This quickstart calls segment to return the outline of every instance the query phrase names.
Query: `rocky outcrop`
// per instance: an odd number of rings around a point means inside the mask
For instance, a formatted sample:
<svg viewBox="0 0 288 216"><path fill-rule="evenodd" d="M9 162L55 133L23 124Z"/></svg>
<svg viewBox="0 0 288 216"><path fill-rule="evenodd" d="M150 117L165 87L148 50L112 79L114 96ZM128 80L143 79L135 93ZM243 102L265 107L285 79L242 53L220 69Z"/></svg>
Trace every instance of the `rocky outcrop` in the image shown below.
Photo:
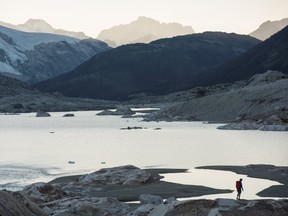
<svg viewBox="0 0 288 216"><path fill-rule="evenodd" d="M51 115L49 113L45 112L37 112L36 115L36 117L51 117Z"/></svg>
<svg viewBox="0 0 288 216"><path fill-rule="evenodd" d="M148 204L159 205L163 203L163 198L159 196L147 194L141 194L139 198L140 204Z"/></svg>
<svg viewBox="0 0 288 216"><path fill-rule="evenodd" d="M129 108L129 107L124 106L120 106L118 107L117 107L116 111L106 110L103 111L97 114L97 115L101 116L108 115L117 115L130 116L136 113Z"/></svg>
<svg viewBox="0 0 288 216"><path fill-rule="evenodd" d="M42 209L46 212L47 215L60 216L75 216L73 215L82 216L92 215L95 216L102 216L106 215L113 216L121 216L126 215L129 211L129 204L119 202L118 199L106 197L108 198L86 197L72 197L70 198L62 199L47 203L41 205Z"/></svg>
<svg viewBox="0 0 288 216"><path fill-rule="evenodd" d="M103 188L96 187L95 193L89 193L89 188L101 184L110 185L112 189L116 187L117 193L122 192L126 197L133 190L143 186L143 172L134 166L128 165L129 166L116 167L108 169L102 169L97 172L79 177L74 176L72 182L63 179L56 181L52 184L38 183L28 186L20 193L16 192L0 191L0 215L11 216L17 215L30 216L40 216L44 215L57 216L72 216L76 215L81 216L91 215L100 216L106 215L113 216L174 216L193 215L198 216L235 215L239 216L258 215L264 216L269 215L286 216L288 213L288 200L235 200L227 199L205 200L195 200L179 201L174 197L170 197L164 200L162 196L145 193L141 194L138 199L139 203L128 203L121 202L117 199L110 195L109 191L104 191L105 197L99 197ZM275 168L279 176L280 180L286 178L281 170L273 166L258 166L250 165L242 169L245 170L253 170L252 174L259 174L258 169L268 169L268 171L273 173L273 179L275 176ZM161 185L157 182L151 184L154 188L154 194L159 193ZM74 187L79 189L79 193L73 193L64 190ZM125 182L132 176L132 184L125 185ZM173 190L173 186L169 185L166 190ZM180 192L179 197L186 189L178 189ZM227 166L222 169L232 169ZM139 179L135 183L135 178Z"/></svg>
<svg viewBox="0 0 288 216"><path fill-rule="evenodd" d="M153 175L143 170L131 165L127 165L125 166L106 169L105 168L90 174L85 175L80 177L79 182L81 184L94 184L101 185L114 184L121 185L136 185L156 182L163 178L158 175Z"/></svg>
<svg viewBox="0 0 288 216"><path fill-rule="evenodd" d="M288 82L287 75L276 71L267 71L266 73L253 76L251 79L230 85L223 85L223 88L210 87L202 88L201 92L205 92L205 94L201 96L194 91L190 91L190 97L188 102L178 103L169 107L164 108L157 112L155 112L146 117L147 120L152 120L157 121L161 120L172 121L196 121L223 122L230 122L229 126L222 126L218 129L243 129L250 130L254 129L269 130L286 130L288 121L288 99L286 95L288 94ZM217 90L212 93L211 89ZM182 94L187 97L186 93Z"/></svg>
<svg viewBox="0 0 288 216"><path fill-rule="evenodd" d="M63 117L72 117L76 116L72 113L66 113L68 114L64 114Z"/></svg>
<svg viewBox="0 0 288 216"><path fill-rule="evenodd" d="M7 216L46 216L46 214L34 203L20 193L19 192L1 191L0 192L0 215Z"/></svg>
<svg viewBox="0 0 288 216"><path fill-rule="evenodd" d="M24 188L21 192L23 194L28 197L34 202L38 204L41 204L68 197L68 194L64 191L49 184L43 183L34 183L36 184L29 185Z"/></svg>
<svg viewBox="0 0 288 216"><path fill-rule="evenodd" d="M154 216L199 216L234 215L240 216L259 215L267 216L276 215L283 216L287 215L288 211L288 200L259 200L245 201L247 200L240 201L225 199L217 199L215 200L199 200L179 201L175 201L171 203L167 204L153 205L143 205L138 208L133 212L127 215L136 216L141 216L145 215Z"/></svg>

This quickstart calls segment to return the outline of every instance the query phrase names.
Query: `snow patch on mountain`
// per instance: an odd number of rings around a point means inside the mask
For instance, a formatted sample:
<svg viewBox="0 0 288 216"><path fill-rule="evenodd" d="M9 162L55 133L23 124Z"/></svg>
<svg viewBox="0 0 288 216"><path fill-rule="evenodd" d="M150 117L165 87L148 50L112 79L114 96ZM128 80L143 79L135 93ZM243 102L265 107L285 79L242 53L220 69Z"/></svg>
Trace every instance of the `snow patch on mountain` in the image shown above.
<svg viewBox="0 0 288 216"><path fill-rule="evenodd" d="M7 64L2 62L0 62L0 72L3 73L9 73L17 75L23 75L14 69L14 68Z"/></svg>
<svg viewBox="0 0 288 216"><path fill-rule="evenodd" d="M0 32L8 36L13 39L14 43L23 48L26 50L30 50L34 49L35 46L42 43L56 42L61 41L65 41L71 44L74 44L80 41L80 39L78 39L66 36L61 35L57 35L46 33L35 33L23 32L1 26L0 27Z"/></svg>

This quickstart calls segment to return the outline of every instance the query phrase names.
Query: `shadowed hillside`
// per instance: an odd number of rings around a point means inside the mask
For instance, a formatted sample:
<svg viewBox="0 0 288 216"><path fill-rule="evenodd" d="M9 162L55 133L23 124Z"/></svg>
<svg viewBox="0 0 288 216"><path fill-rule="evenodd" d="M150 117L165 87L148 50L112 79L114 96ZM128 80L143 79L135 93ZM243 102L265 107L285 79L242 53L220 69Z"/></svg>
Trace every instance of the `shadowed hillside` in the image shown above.
<svg viewBox="0 0 288 216"><path fill-rule="evenodd" d="M232 82L240 80L248 79L254 75L263 73L269 70L276 70L288 74L288 26L282 30L274 35L270 38L251 49L238 57L233 59L222 65L215 70L209 73L202 81L203 85L211 84Z"/></svg>
<svg viewBox="0 0 288 216"><path fill-rule="evenodd" d="M50 80L40 83L36 87L44 91L58 91L67 96L96 98L100 99L125 100L129 99L132 94L164 94L190 88L198 85L198 78L200 74L212 69L230 58L240 55L248 49L256 45L259 41L249 36L240 35L217 32L205 32L207 33L180 36L170 39L163 39L146 44L138 44L122 46L115 49L98 54L71 72L62 75Z"/></svg>

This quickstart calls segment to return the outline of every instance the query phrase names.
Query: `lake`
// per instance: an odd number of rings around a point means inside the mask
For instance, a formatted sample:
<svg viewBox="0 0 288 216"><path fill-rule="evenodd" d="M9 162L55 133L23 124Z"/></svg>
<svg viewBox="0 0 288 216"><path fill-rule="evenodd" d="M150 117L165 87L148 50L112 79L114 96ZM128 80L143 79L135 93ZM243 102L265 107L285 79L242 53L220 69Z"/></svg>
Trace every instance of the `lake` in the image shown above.
<svg viewBox="0 0 288 216"><path fill-rule="evenodd" d="M271 164L281 166L288 166L288 132L238 131L217 130L217 124L204 124L200 122L143 122L141 118L131 118L127 119L116 116L96 116L97 111L89 111L85 112L73 112L76 117L62 117L65 113L60 112L50 113L52 117L35 118L35 113L16 115L0 115L0 189L17 190L28 184L39 181L48 181L58 176L80 174L95 171L105 167L110 167L131 164L141 168L189 168L189 173L165 175L165 180L188 184L196 184L227 189L234 189L235 182L240 176L229 172L205 170L196 170L195 167L209 165L237 165L260 164ZM245 198L255 198L257 192L275 183L267 180L253 179L242 176L244 180ZM130 130L122 129L129 127L141 127L144 129ZM235 198L235 194L224 194L224 198Z"/></svg>

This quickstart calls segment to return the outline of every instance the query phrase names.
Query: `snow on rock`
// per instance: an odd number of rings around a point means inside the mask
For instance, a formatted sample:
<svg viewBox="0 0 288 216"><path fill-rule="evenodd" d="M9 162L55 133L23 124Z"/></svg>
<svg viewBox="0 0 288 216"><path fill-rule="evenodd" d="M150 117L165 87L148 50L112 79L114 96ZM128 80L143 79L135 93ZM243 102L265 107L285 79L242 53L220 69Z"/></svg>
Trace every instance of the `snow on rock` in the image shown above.
<svg viewBox="0 0 288 216"><path fill-rule="evenodd" d="M0 62L0 72L3 73L9 73L18 75L22 75L22 74L14 69L14 68L7 64L2 62Z"/></svg>
<svg viewBox="0 0 288 216"><path fill-rule="evenodd" d="M79 42L80 40L78 39L66 36L46 33L35 33L23 32L1 26L0 27L0 32L12 38L14 42L14 43L18 45L26 50L30 50L34 49L34 45L35 46L42 43L65 41L72 44Z"/></svg>

